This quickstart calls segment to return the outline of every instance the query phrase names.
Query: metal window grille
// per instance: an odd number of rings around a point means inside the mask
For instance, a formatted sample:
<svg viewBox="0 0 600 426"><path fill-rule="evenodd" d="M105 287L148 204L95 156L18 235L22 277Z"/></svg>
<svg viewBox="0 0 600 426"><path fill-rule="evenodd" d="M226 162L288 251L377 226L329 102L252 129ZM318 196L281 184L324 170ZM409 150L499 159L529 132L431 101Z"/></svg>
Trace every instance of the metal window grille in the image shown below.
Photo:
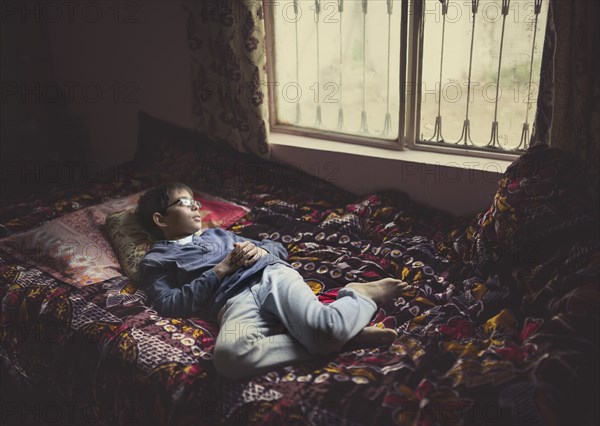
<svg viewBox="0 0 600 426"><path fill-rule="evenodd" d="M309 0L264 2L269 9L270 57L271 119L273 127L279 130L396 149L404 148L480 151L484 154L517 152L528 148L530 120L535 105L543 38L537 36L544 31L547 9L547 0Z"/></svg>

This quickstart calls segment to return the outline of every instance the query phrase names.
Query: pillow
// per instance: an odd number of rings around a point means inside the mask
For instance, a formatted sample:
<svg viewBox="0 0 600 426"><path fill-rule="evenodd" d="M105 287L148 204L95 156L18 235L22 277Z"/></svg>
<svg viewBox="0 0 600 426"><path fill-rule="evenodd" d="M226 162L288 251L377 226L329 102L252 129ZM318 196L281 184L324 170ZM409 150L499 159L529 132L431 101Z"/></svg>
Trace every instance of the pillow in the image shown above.
<svg viewBox="0 0 600 426"><path fill-rule="evenodd" d="M256 167L264 167L264 160L251 154L241 153L222 143L218 143L190 129L184 128L156 118L140 110L138 114L138 130L137 147L134 162L147 167L164 172L181 181L194 183L196 188L201 187L211 190L220 186L228 180L238 180L242 177L240 173L254 173ZM251 164L251 169L245 170L239 169L243 165Z"/></svg>
<svg viewBox="0 0 600 426"><path fill-rule="evenodd" d="M105 225L110 240L125 274L135 281L139 281L139 271L138 266L141 259L156 240L154 236L144 227L135 212L135 207L109 215L106 219Z"/></svg>
<svg viewBox="0 0 600 426"><path fill-rule="evenodd" d="M162 164L191 159L196 160L203 160L207 153L223 156L242 161L255 160L259 158L248 154L241 153L222 143L218 143L194 131L156 118L140 110L138 114L138 126L137 147L134 159L138 162L145 163L158 163Z"/></svg>
<svg viewBox="0 0 600 426"><path fill-rule="evenodd" d="M138 124L137 149L134 158L136 162L151 164L172 161L187 157L194 157L200 145L200 142L194 132L157 119L149 115L142 111L138 111Z"/></svg>
<svg viewBox="0 0 600 426"><path fill-rule="evenodd" d="M0 240L0 248L20 260L33 265L58 279L78 287L94 284L122 275L119 263L111 246L102 229L107 216L117 211L134 207L143 191L127 196L77 210L62 216L33 229Z"/></svg>
<svg viewBox="0 0 600 426"><path fill-rule="evenodd" d="M106 229L121 265L126 275L133 281L140 281L139 262L157 239L146 229L135 212L135 208L113 213L106 218ZM226 228L248 213L249 209L226 200L198 191L194 190L194 198L203 204L199 211L202 218L202 227L198 232L198 234L209 228L219 227Z"/></svg>

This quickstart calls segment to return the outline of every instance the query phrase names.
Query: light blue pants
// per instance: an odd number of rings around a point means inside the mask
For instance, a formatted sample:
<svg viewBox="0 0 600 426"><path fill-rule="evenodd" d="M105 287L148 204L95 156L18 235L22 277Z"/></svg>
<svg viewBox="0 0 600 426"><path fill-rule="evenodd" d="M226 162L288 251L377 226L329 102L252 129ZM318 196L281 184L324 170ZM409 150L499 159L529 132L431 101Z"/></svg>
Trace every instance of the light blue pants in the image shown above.
<svg viewBox="0 0 600 426"><path fill-rule="evenodd" d="M213 359L216 370L222 375L234 379L240 379L269 371L277 367L336 352L349 340L367 326L378 307L375 302L350 289L340 288L337 300L329 304L321 303L299 273L288 265L274 264L264 268L261 280L227 301L218 316L220 331L215 343Z"/></svg>

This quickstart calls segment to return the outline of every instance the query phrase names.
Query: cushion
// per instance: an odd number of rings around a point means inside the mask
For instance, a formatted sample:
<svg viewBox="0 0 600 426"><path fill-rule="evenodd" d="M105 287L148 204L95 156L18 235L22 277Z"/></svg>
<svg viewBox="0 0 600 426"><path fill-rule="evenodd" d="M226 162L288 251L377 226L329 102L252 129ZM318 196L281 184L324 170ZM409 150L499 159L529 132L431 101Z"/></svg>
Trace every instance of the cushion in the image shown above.
<svg viewBox="0 0 600 426"><path fill-rule="evenodd" d="M489 209L483 214L478 215L476 222L471 228L469 260L474 263L510 263L536 265L558 246L567 246L570 242L581 238L597 215L589 205L589 186L585 173L576 158L566 151L550 148L545 145L536 145L531 147L511 165L507 169L499 183L497 192Z"/></svg>
<svg viewBox="0 0 600 426"><path fill-rule="evenodd" d="M194 182L196 187L203 184L210 191L228 181L243 179L248 175L252 175L257 167L264 167L264 160L251 154L241 153L224 144L215 142L190 129L184 128L156 118L140 110L138 116L138 130L137 147L134 159L135 163L153 167L156 171L160 171L189 184ZM252 170L240 170L240 164L251 164Z"/></svg>
<svg viewBox="0 0 600 426"><path fill-rule="evenodd" d="M133 280L139 281L139 271L138 267L141 259L150 248L156 239L142 224L135 212L134 208L110 214L106 219L106 230L119 261L126 275Z"/></svg>
<svg viewBox="0 0 600 426"><path fill-rule="evenodd" d="M124 272L132 281L140 281L139 263L156 239L152 233L145 228L135 212L135 207L109 215L106 219L106 229ZM198 234L209 228L218 227L227 228L248 213L249 209L229 201L198 191L194 190L194 198L201 202L202 206L199 211L202 218L202 227Z"/></svg>
<svg viewBox="0 0 600 426"><path fill-rule="evenodd" d="M249 161L259 159L253 155L236 152L233 148L211 140L190 129L178 126L154 117L140 110L138 114L138 126L137 147L135 157L136 162L165 164L170 162L193 159L202 160L207 154L224 156L242 161Z"/></svg>
<svg viewBox="0 0 600 426"><path fill-rule="evenodd" d="M139 110L138 117L138 132L137 149L135 155L135 161L149 164L173 161L183 158L187 155L189 157L194 157L200 145L200 141L193 131L179 127L155 118Z"/></svg>

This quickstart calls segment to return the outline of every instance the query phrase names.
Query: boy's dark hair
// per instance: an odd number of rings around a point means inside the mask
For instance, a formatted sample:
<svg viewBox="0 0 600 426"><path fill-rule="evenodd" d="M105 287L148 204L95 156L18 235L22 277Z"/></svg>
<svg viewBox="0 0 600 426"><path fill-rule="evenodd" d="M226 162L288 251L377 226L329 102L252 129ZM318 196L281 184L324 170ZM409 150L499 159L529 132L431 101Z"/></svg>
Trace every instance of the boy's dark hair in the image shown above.
<svg viewBox="0 0 600 426"><path fill-rule="evenodd" d="M154 222L152 218L153 214L157 212L164 214L172 193L178 190L185 190L193 195L193 190L188 186L180 182L171 182L148 190L139 198L136 211L137 215L144 226L157 237L162 238L164 237L162 231Z"/></svg>

